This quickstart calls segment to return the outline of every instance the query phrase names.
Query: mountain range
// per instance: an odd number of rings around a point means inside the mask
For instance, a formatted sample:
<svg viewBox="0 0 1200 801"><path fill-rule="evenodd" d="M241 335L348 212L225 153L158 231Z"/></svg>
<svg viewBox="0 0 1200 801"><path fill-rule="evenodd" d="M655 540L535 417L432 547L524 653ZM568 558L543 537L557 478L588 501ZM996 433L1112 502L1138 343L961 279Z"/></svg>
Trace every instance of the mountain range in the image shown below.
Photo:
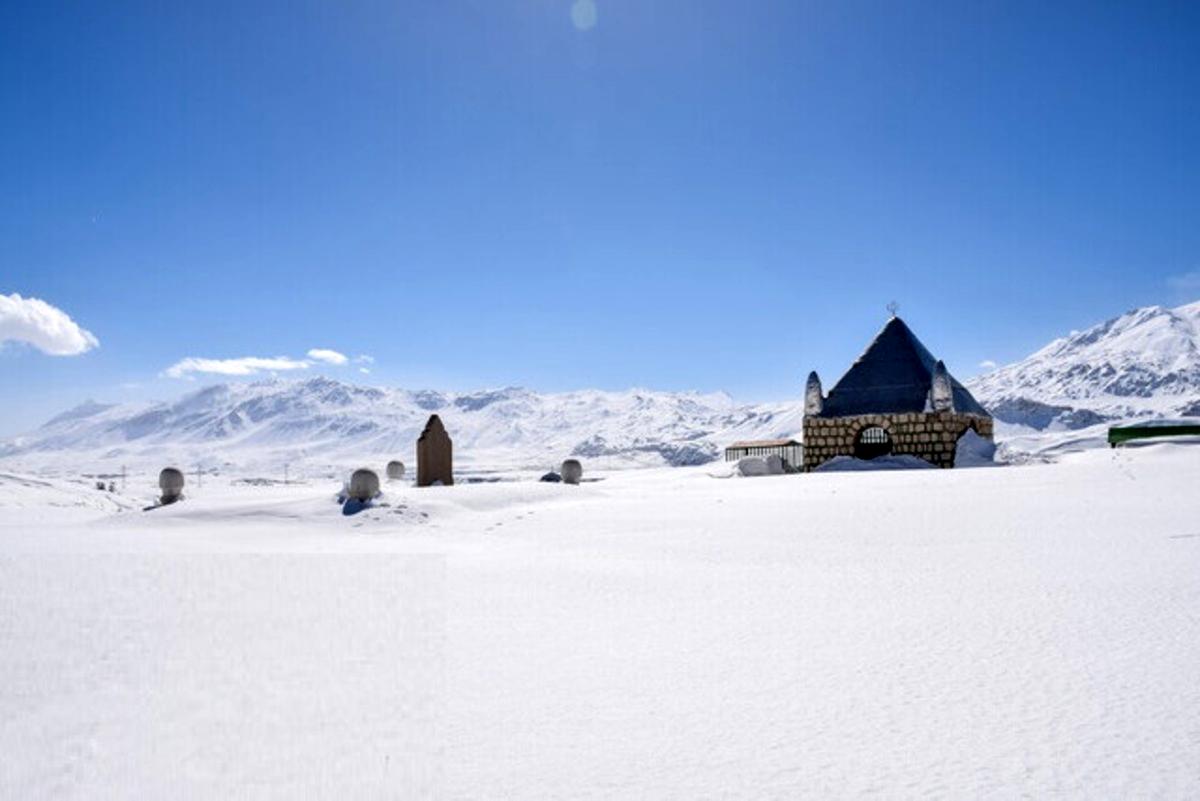
<svg viewBox="0 0 1200 801"><path fill-rule="evenodd" d="M1200 416L1200 301L1175 308L1156 306L1143 307L1055 340L1023 360L969 380L966 385L999 421L1036 430L1082 428L1106 422L1151 416Z"/></svg>
<svg viewBox="0 0 1200 801"><path fill-rule="evenodd" d="M98 467L168 461L216 466L224 463L278 470L284 463L336 465L392 459L411 460L415 442L430 414L439 414L453 438L457 464L491 469L548 468L573 455L596 467L703 464L718 458L724 445L735 439L797 436L803 426L800 403L737 405L725 394L670 393L653 391L540 393L516 387L461 394L357 386L322 377L307 380L271 380L213 385L168 403L106 405L89 401L54 418L35 432L0 445L0 456L42 466L64 453Z"/></svg>
<svg viewBox="0 0 1200 801"><path fill-rule="evenodd" d="M234 465L278 474L283 465L339 467L396 458L411 462L415 441L430 413L440 415L454 440L457 465L477 469L545 469L572 455L597 468L702 464L719 458L724 446L735 440L801 436L803 404L798 385L796 400L767 404L738 404L725 394L672 393L646 390L540 393L517 387L462 393L357 386L322 377L305 380L270 380L209 386L170 402L111 405L89 401L57 416L32 433L0 444L0 457L7 463L42 469L69 461L74 468L113 469L126 464ZM1114 420L1151 416L1200 416L1200 304L1172 308L1144 307L1056 340L1023 360L964 382L999 421L1017 432L1054 432L1085 428Z"/></svg>

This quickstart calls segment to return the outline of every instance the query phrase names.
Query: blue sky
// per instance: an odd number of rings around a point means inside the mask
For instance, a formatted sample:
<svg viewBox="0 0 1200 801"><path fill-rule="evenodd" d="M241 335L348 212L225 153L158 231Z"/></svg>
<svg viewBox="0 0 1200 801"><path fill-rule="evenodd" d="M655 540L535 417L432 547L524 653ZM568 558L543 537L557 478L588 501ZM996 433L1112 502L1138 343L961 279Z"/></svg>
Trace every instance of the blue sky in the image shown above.
<svg viewBox="0 0 1200 801"><path fill-rule="evenodd" d="M967 377L985 360L1012 361L1063 333L1137 306L1200 299L1200 5L1193 3L871 3L483 0L479 2L7 4L0 35L0 293L40 298L68 314L101 343L79 356L52 356L17 342L0 347L0 434L22 430L87 397L111 401L173 396L213 377L172 378L165 372L184 358L286 357L301 361L312 347L373 356L375 362L308 368L363 382L454 390L514 384L550 391L586 387L724 390L745 401L799 396L809 368L834 381L884 321L889 300L956 375Z"/></svg>

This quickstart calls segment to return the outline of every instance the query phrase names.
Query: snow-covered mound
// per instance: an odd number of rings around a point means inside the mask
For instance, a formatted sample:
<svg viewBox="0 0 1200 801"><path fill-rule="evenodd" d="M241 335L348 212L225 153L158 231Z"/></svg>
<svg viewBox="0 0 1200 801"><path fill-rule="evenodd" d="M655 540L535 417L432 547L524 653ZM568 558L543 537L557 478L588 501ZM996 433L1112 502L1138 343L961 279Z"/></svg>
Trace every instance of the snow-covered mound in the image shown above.
<svg viewBox="0 0 1200 801"><path fill-rule="evenodd" d="M453 438L456 462L462 466L493 469L547 467L572 456L598 467L693 465L715 460L726 443L739 439L799 436L803 424L800 402L742 406L722 394L675 393L634 390L623 392L583 391L547 395L516 387L461 394L356 386L321 377L303 381L272 380L248 384L231 383L206 387L174 402L109 406L90 401L56 417L34 433L0 444L0 457L17 466L39 469L65 464L111 466L172 462L189 467L254 466L277 473L282 465L339 465L412 456L415 442L431 412L439 414Z"/></svg>
<svg viewBox="0 0 1200 801"><path fill-rule="evenodd" d="M742 457L736 464L736 473L742 476L747 477L774 475L782 475L787 472L781 457L775 453L764 456L750 456Z"/></svg>
<svg viewBox="0 0 1200 801"><path fill-rule="evenodd" d="M26 524L39 524L45 520L68 520L85 519L136 508L137 502L121 494L98 489L85 479L67 480L49 479L0 471L0 518L21 520Z"/></svg>
<svg viewBox="0 0 1200 801"><path fill-rule="evenodd" d="M1200 302L1171 309L1155 306L1137 309L1083 331L1060 338L1023 360L966 382L973 394L1003 423L1035 430L1072 430L1088 428L1107 421L1148 416L1196 414L1200 409Z"/></svg>
<svg viewBox="0 0 1200 801"><path fill-rule="evenodd" d="M815 468L815 472L851 472L934 469L934 465L919 457L906 454L880 456L869 460L860 459L852 456L837 456L823 463Z"/></svg>
<svg viewBox="0 0 1200 801"><path fill-rule="evenodd" d="M968 429L960 438L956 446L955 467L977 467L994 465L997 448L994 441L981 437L972 429Z"/></svg>

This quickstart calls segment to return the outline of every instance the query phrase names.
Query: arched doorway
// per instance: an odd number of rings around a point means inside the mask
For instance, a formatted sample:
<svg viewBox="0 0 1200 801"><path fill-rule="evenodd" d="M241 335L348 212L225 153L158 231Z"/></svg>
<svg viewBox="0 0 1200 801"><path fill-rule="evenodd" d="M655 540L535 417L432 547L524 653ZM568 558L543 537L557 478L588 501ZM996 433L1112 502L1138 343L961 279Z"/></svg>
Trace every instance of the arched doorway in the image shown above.
<svg viewBox="0 0 1200 801"><path fill-rule="evenodd" d="M892 450L892 442L890 436L886 430L878 426L870 426L861 430L856 437L854 448L855 458L867 460L890 454Z"/></svg>

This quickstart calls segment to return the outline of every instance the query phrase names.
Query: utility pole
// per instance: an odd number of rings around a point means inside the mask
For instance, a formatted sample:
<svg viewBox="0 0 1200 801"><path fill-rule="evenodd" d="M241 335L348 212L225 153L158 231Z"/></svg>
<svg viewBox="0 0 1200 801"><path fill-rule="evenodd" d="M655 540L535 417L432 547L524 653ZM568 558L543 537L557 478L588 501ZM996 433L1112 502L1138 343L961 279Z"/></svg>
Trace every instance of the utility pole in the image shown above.
<svg viewBox="0 0 1200 801"><path fill-rule="evenodd" d="M126 488L126 482L127 474L126 465L122 464L122 475L121 473L122 480L122 491L124 492Z"/></svg>
<svg viewBox="0 0 1200 801"><path fill-rule="evenodd" d="M288 484L288 464L289 463L285 462L284 467L284 485Z"/></svg>
<svg viewBox="0 0 1200 801"><path fill-rule="evenodd" d="M201 467L199 463L197 463L196 466L197 480L197 484L198 488L202 487L202 474Z"/></svg>

